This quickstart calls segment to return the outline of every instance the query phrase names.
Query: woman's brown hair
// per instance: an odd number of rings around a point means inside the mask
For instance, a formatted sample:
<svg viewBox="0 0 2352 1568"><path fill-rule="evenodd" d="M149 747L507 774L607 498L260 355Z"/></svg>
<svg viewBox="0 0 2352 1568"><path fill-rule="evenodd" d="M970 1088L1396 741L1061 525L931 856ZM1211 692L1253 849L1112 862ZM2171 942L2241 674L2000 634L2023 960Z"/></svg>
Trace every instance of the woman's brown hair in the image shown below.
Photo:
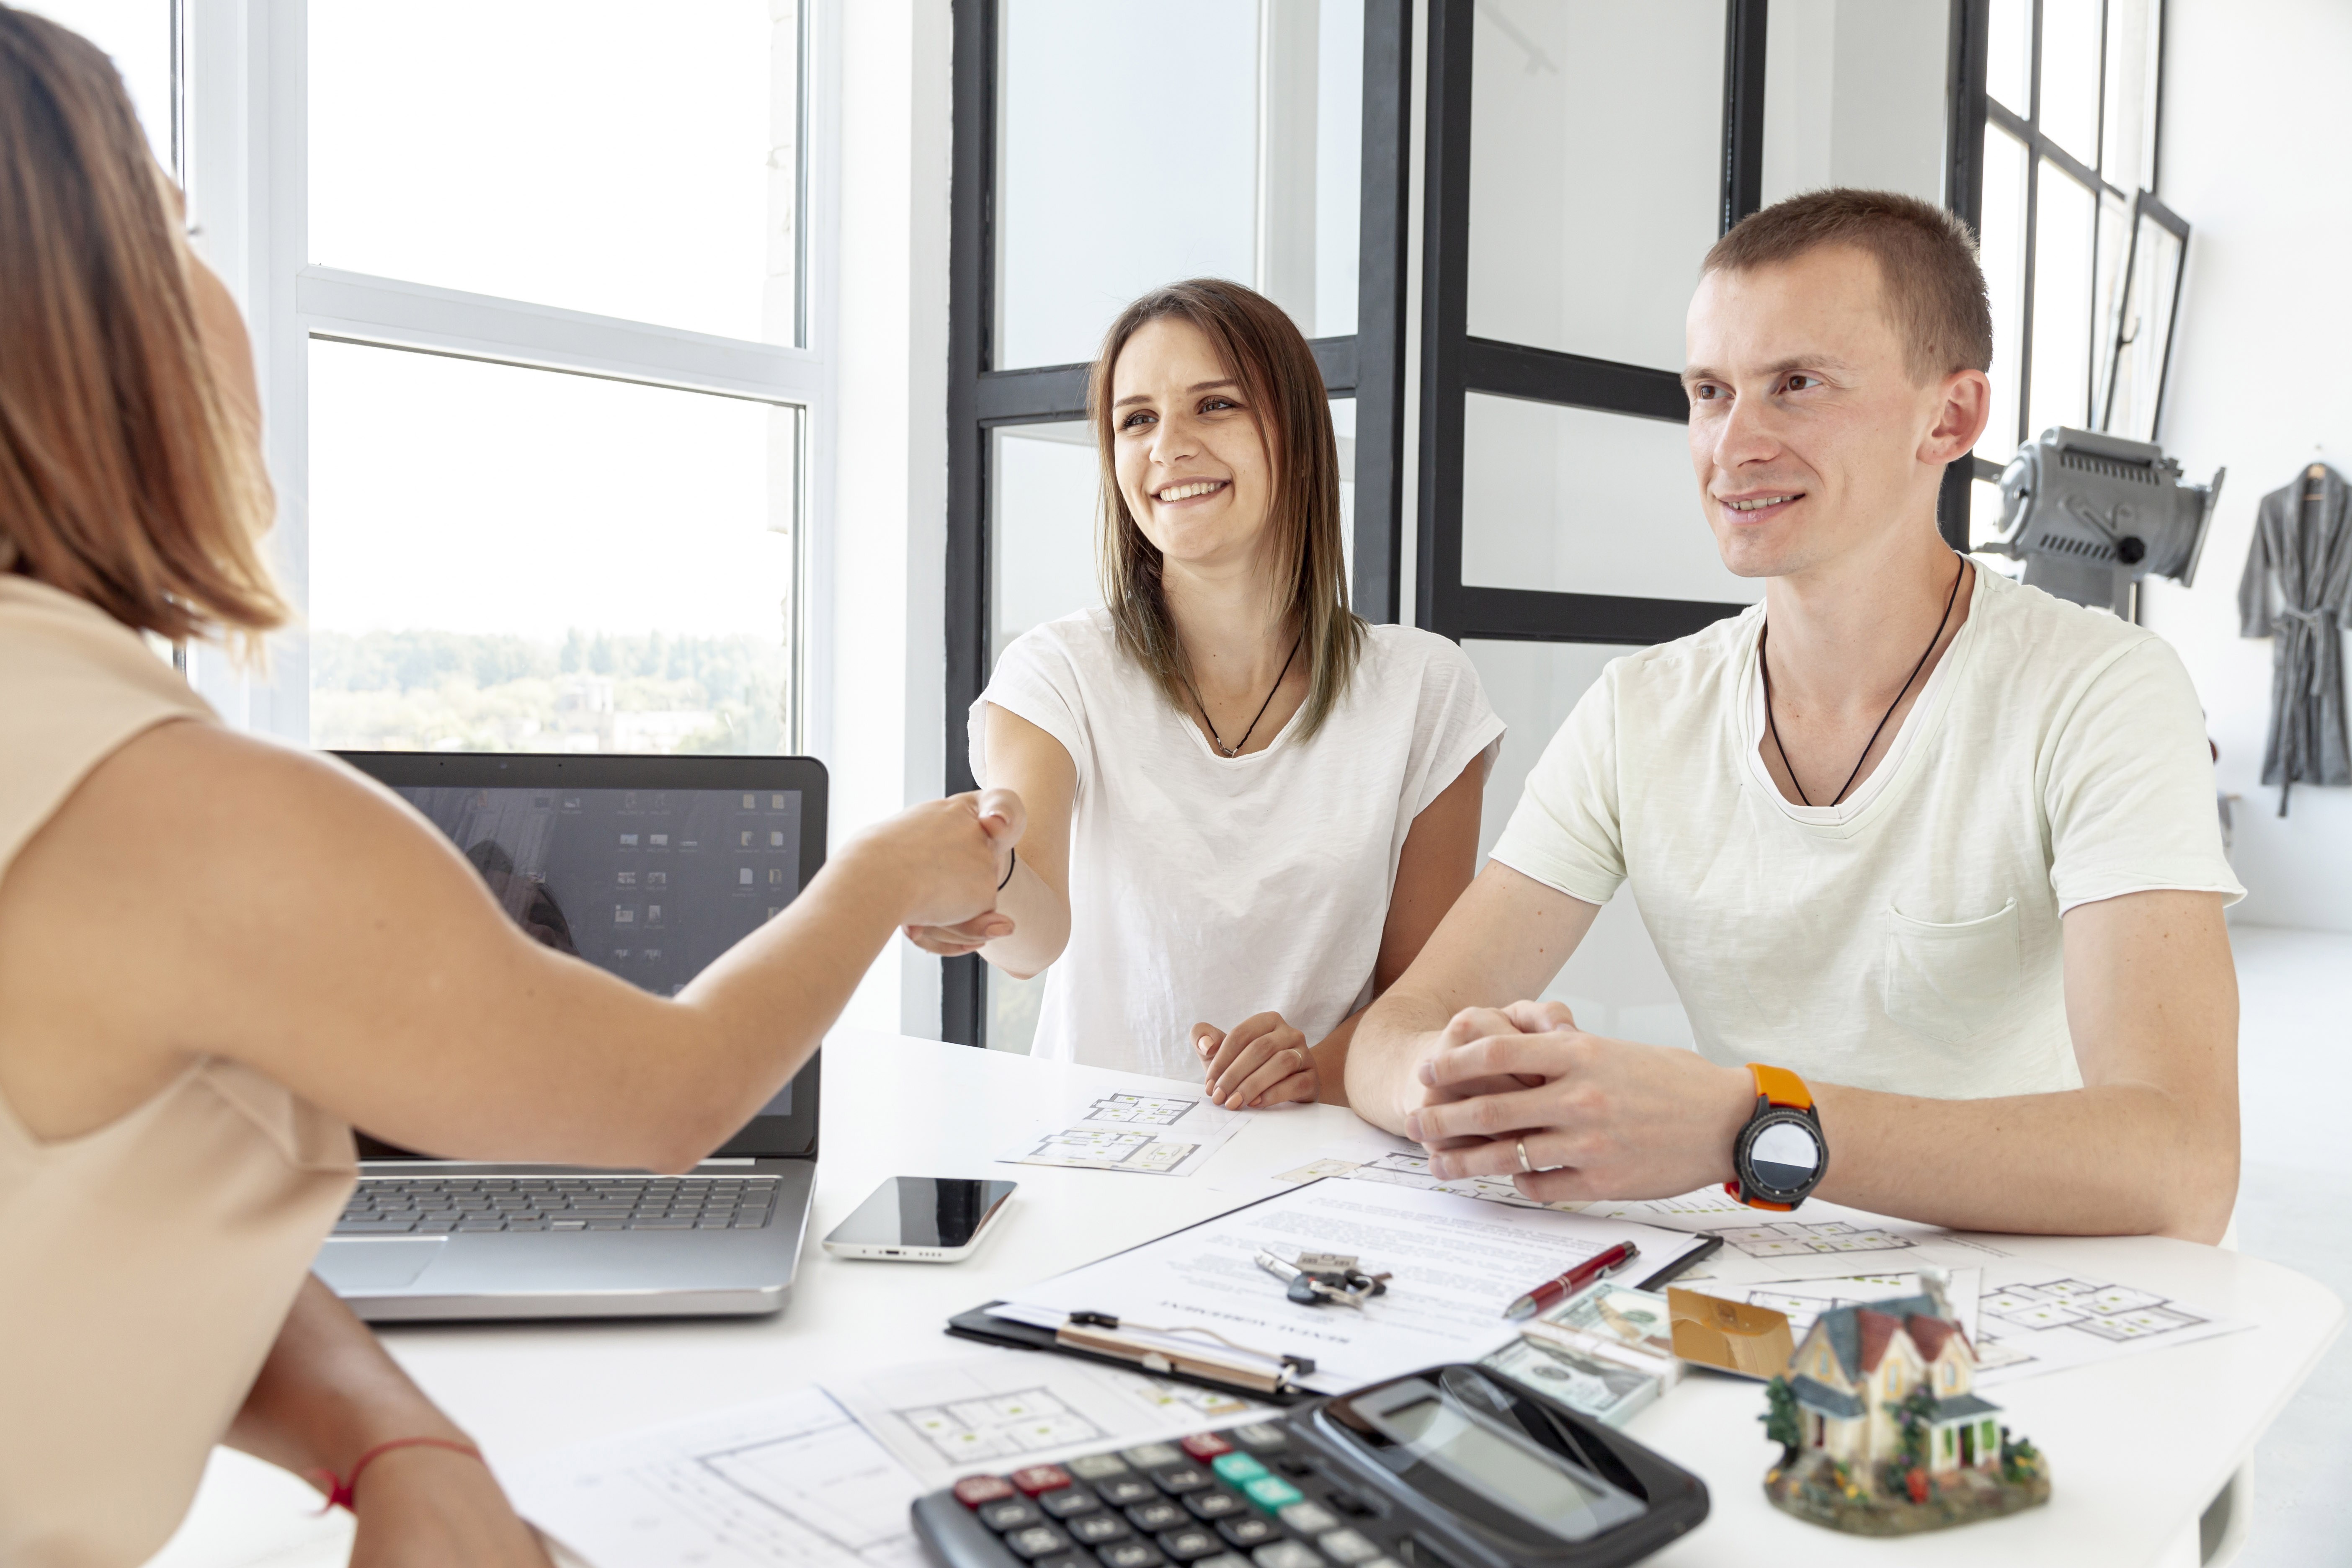
<svg viewBox="0 0 2352 1568"><path fill-rule="evenodd" d="M1102 589L1120 647L1154 674L1172 705L1189 710L1191 669L1161 592L1162 554L1137 525L1116 475L1112 378L1119 354L1136 332L1153 321L1180 320L1202 332L1241 388L1265 446L1274 481L1270 516L1271 584L1299 637L1310 682L1298 737L1310 740L1342 698L1362 647L1363 623L1350 611L1343 543L1337 448L1325 387L1308 343L1284 310L1262 295L1230 280L1197 279L1157 289L1131 303L1111 324L1089 379L1088 403L1100 460Z"/></svg>
<svg viewBox="0 0 2352 1568"><path fill-rule="evenodd" d="M0 566L89 601L126 625L177 640L218 631L243 638L282 623L288 613L258 551L258 536L272 517L273 500L249 435L203 352L188 266L164 186L121 80L107 58L80 37L41 18L0 5Z"/></svg>

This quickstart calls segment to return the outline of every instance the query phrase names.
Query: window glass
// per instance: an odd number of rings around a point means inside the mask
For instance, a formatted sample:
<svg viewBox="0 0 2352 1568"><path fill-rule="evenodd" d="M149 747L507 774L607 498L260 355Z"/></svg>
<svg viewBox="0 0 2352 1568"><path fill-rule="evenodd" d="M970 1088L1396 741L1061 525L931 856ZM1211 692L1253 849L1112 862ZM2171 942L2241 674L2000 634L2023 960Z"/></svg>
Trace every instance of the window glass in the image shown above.
<svg viewBox="0 0 2352 1568"><path fill-rule="evenodd" d="M2039 122L2042 131L2086 165L2097 166L2100 93L2102 0L2041 0L2042 35Z"/></svg>
<svg viewBox="0 0 2352 1568"><path fill-rule="evenodd" d="M2150 0L2108 0L2102 171L2105 179L2127 192L2154 186L2154 121L2158 19Z"/></svg>
<svg viewBox="0 0 2352 1568"><path fill-rule="evenodd" d="M997 427L990 433L992 621L991 667L1007 646L1034 626L1102 604L1097 568L1099 466L1092 429L1086 420Z"/></svg>
<svg viewBox="0 0 2352 1568"><path fill-rule="evenodd" d="M2111 191L2102 190L2098 197L2095 286L2091 316L2095 330L2090 367L2093 383L2089 417L2095 429L2106 398L2107 386L2115 361L2114 347L2120 324L2118 320L2131 233L2132 205Z"/></svg>
<svg viewBox="0 0 2352 1568"><path fill-rule="evenodd" d="M1679 372L1684 363L1684 319L1699 263L1719 230L1725 13L1719 4L1630 5L1607 0L1486 0L1475 10L1467 330L1472 335Z"/></svg>
<svg viewBox="0 0 2352 1568"><path fill-rule="evenodd" d="M1761 595L1758 584L1734 575L1723 567L1696 489L1685 425L1474 393L1465 399L1462 580L1465 584L1701 601L1748 602Z"/></svg>
<svg viewBox="0 0 2352 1568"><path fill-rule="evenodd" d="M743 339L793 342L799 320L797 0L715 0L652 8L625 0L314 0L310 8L310 256L323 265Z"/></svg>
<svg viewBox="0 0 2352 1568"><path fill-rule="evenodd" d="M2135 439L2152 440L2158 411L2157 403L2169 335L2181 260L2181 240L2152 218L2144 216L2140 220L2137 249L2132 259L2124 316L2117 331L2124 343L2115 373L2116 385L2105 428Z"/></svg>
<svg viewBox="0 0 2352 1568"><path fill-rule="evenodd" d="M2040 172L2032 293L2033 319L2027 431L2031 437L2057 425L2082 427L2088 423L2089 360L2093 316L2095 205L2091 192L2046 159Z"/></svg>
<svg viewBox="0 0 2352 1568"><path fill-rule="evenodd" d="M1192 276L1215 276L1248 281L1282 305L1310 337L1355 331L1360 202L1362 0L1322 0L1317 5L1234 0L1192 0L1177 26L1160 8L1089 0L1005 0L999 12L996 216L998 293L992 369L1087 362L1110 319L1150 288ZM1138 98L1138 71L1157 82L1182 84L1180 110Z"/></svg>
<svg viewBox="0 0 2352 1568"><path fill-rule="evenodd" d="M2032 0L1990 0L1987 89L1990 95L2021 117L2031 116L2030 85Z"/></svg>
<svg viewBox="0 0 2352 1568"><path fill-rule="evenodd" d="M2023 361L2021 331L2025 245L2026 153L2023 142L1994 125L1986 129L1979 253L1988 288L1994 333L1991 408L1986 430L1976 448L1977 455L2005 465L2020 443Z"/></svg>
<svg viewBox="0 0 2352 1568"><path fill-rule="evenodd" d="M159 164L176 173L173 133L174 98L173 0L17 0L17 6L76 32L107 54L121 77Z"/></svg>
<svg viewBox="0 0 2352 1568"><path fill-rule="evenodd" d="M313 744L387 749L772 752L784 751L799 412L761 403L314 339L310 346L309 625Z"/></svg>
<svg viewBox="0 0 2352 1568"><path fill-rule="evenodd" d="M1032 1049L1050 968L1024 981L983 963L986 1017L985 1040L989 1048L1027 1055Z"/></svg>
<svg viewBox="0 0 2352 1568"><path fill-rule="evenodd" d="M1940 205L1944 181L1948 19L1939 7L1917 5L1855 5L1850 0L1776 0L1769 15L1762 195L1766 205L1804 191L1836 185L1897 190Z"/></svg>

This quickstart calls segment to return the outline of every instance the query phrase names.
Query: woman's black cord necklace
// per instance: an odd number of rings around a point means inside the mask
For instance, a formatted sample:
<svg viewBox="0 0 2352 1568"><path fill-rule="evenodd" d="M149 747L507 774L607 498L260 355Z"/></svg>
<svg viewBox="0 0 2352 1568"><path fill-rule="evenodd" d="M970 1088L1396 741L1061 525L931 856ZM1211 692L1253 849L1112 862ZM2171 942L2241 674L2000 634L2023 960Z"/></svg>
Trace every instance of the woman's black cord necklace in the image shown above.
<svg viewBox="0 0 2352 1568"><path fill-rule="evenodd" d="M1939 624L1917 663L1874 730L1846 782L1828 806L1832 808L1841 804L1853 786L1871 751L1895 710L1910 689L1942 636L1957 597L1957 591L1967 571L1967 563L1956 556L1958 570ZM1773 711L1769 661L1765 655L1769 636L1769 616L1759 635L1759 659L1767 707L1768 731L1801 803L1811 808L1813 805L1797 777L1778 732Z"/></svg>
<svg viewBox="0 0 2352 1568"><path fill-rule="evenodd" d="M1265 701L1238 742L1231 747L1224 745L1206 710L1205 706L1187 673L1184 677L1185 684L1200 712L1216 751L1227 759L1237 756L1255 731L1256 724L1264 716L1293 663L1305 634L1302 628Z"/></svg>

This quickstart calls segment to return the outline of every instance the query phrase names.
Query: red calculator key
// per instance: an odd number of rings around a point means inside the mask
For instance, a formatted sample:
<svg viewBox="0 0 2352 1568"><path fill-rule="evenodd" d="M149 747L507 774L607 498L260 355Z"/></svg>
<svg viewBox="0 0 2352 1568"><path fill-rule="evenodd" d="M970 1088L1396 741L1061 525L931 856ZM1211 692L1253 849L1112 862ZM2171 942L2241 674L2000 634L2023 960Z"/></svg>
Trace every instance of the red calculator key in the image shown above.
<svg viewBox="0 0 2352 1568"><path fill-rule="evenodd" d="M1068 1487L1072 1484L1072 1478L1062 1467L1052 1465L1040 1465L1019 1469L1012 1473L1010 1479L1022 1492L1034 1496Z"/></svg>
<svg viewBox="0 0 2352 1568"><path fill-rule="evenodd" d="M1014 1488L1003 1478L990 1475L966 1477L953 1484L952 1492L956 1499L967 1508L976 1510L986 1504L1014 1497Z"/></svg>
<svg viewBox="0 0 2352 1568"><path fill-rule="evenodd" d="M1231 1445L1213 1433L1199 1433L1182 1439L1181 1445L1187 1453L1196 1459L1205 1462L1232 1451Z"/></svg>

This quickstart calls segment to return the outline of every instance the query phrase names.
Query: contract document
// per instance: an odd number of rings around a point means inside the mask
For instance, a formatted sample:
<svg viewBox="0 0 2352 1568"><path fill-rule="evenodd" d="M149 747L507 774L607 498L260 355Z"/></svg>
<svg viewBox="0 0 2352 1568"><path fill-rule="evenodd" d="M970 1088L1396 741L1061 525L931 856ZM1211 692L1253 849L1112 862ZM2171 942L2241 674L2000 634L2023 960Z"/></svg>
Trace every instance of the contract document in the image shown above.
<svg viewBox="0 0 2352 1568"><path fill-rule="evenodd" d="M1285 1355L1312 1358L1317 1370L1297 1381L1315 1392L1338 1392L1435 1363L1474 1361L1517 1333L1502 1311L1517 1296L1620 1242L1633 1242L1641 1255L1625 1278L1645 1279L1700 1244L1700 1237L1628 1220L1507 1207L1450 1193L1355 1181L1322 1180L1242 1208L1016 1292L993 1311L1014 1321L1055 1327L1076 1311L1114 1314L1126 1331L1213 1331L1226 1344L1276 1362ZM1290 1259L1302 1251L1355 1255L1363 1272L1390 1274L1387 1291L1359 1307L1292 1303L1281 1281L1254 1261L1261 1248Z"/></svg>

